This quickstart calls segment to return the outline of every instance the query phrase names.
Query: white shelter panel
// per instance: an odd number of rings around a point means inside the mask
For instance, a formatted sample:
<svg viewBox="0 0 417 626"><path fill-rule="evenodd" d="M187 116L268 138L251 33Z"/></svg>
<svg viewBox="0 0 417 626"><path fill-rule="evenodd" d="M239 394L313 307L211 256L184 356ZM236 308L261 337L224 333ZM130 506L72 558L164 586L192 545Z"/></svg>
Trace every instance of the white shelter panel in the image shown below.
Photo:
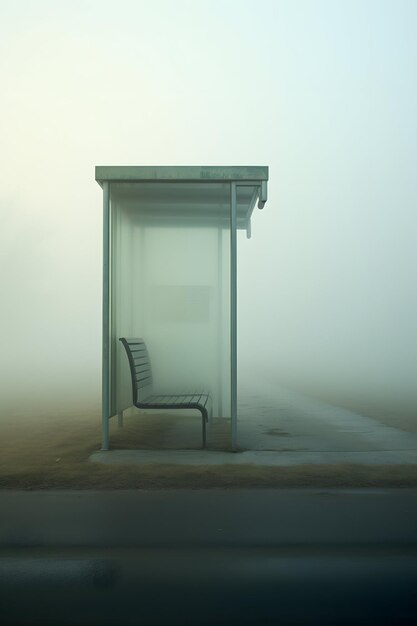
<svg viewBox="0 0 417 626"><path fill-rule="evenodd" d="M146 183L110 183L111 218L111 288L111 407L113 415L132 405L131 381L125 352L118 339L122 337L141 337L146 341L151 359L155 391L178 393L210 391L215 416L230 416L230 185L226 183Z"/></svg>

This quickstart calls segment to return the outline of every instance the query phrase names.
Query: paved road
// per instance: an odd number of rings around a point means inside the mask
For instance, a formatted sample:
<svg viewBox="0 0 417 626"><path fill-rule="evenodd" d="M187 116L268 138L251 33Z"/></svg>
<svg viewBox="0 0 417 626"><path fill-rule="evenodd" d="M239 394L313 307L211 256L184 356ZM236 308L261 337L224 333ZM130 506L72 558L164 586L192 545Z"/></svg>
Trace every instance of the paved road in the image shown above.
<svg viewBox="0 0 417 626"><path fill-rule="evenodd" d="M211 545L279 545L305 543L417 543L417 489L251 489L239 490L106 491L42 491L38 492L0 491L0 546L65 546L86 545L90 546Z"/></svg>
<svg viewBox="0 0 417 626"><path fill-rule="evenodd" d="M417 490L325 490L292 489L288 490L259 490L64 492L0 492L0 624L11 624L191 624L255 626L277 624L346 624L411 625L417 621Z"/></svg>

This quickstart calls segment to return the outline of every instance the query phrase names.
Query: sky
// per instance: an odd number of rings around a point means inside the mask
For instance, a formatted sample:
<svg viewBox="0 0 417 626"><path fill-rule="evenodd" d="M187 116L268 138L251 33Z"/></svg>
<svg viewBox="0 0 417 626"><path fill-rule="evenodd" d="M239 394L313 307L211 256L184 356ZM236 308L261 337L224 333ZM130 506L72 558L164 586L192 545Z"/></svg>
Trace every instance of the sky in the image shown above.
<svg viewBox="0 0 417 626"><path fill-rule="evenodd" d="M1 348L0 357L1 411L38 408L58 399L65 403L97 405L100 401L101 367L101 190L94 180L94 165L269 165L269 200L263 211L254 215L251 241L239 241L239 322L240 360L252 357L265 377L353 407L366 405L373 410L417 413L417 293L415 287L417 212L417 37L417 4L410 0L272 0L87 1L3 0L0 5L0 220ZM256 335L256 345L250 355L245 340Z"/></svg>

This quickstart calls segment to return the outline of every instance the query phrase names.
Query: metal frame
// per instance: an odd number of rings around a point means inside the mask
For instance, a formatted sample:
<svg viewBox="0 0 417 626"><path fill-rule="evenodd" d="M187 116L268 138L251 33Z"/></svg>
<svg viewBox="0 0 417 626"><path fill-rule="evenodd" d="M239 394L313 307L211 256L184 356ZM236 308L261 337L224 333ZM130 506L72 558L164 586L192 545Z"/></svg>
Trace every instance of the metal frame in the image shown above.
<svg viewBox="0 0 417 626"><path fill-rule="evenodd" d="M111 347L110 343L111 313L110 307L111 289L110 263L111 247L110 243L111 229L110 182L134 181L141 182L149 181L172 182L176 181L189 182L230 182L230 338L231 360L230 364L231 386L231 446L234 451L238 449L237 434L237 231L238 227L237 208L237 189L241 186L253 186L257 188L258 208L262 209L267 199L268 167L110 167L98 166L96 170L96 179L103 189L103 260L102 363L102 450L109 450L110 392L110 375ZM256 195L250 204L248 216L248 233L250 237L250 217L256 202ZM123 425L123 414L118 414L118 424Z"/></svg>
<svg viewBox="0 0 417 626"><path fill-rule="evenodd" d="M103 183L103 285L102 336L102 450L109 450L109 445L110 392L110 288L110 201L109 184L107 181Z"/></svg>
<svg viewBox="0 0 417 626"><path fill-rule="evenodd" d="M219 332L217 344L217 361L218 365L217 380L217 388L218 400L217 413L219 417L223 417L223 357L221 348L223 343L223 318L222 314L223 286L223 229L218 228L218 237L217 239L219 252L218 259L218 279L219 291L217 297L217 316Z"/></svg>
<svg viewBox="0 0 417 626"><path fill-rule="evenodd" d="M237 201L236 192L237 186L236 182L231 182L231 189L230 212L230 309L231 322L230 329L231 365L231 446L233 451L237 450L237 214Z"/></svg>
<svg viewBox="0 0 417 626"><path fill-rule="evenodd" d="M258 208L262 210L267 200L267 180L262 180L260 184L253 181L235 181L231 183L230 222L230 299L231 308L230 312L231 320L230 330L231 362L231 446L233 451L238 450L237 431L237 191L238 187L251 186L255 186L255 192L249 208L248 216L247 237L250 238L251 234L250 218L256 202L256 198L258 198Z"/></svg>
<svg viewBox="0 0 417 626"><path fill-rule="evenodd" d="M96 166L95 171L97 181L101 184L105 181L124 182L143 182L147 181L160 182L173 182L177 181L186 182L226 182L241 181L245 183L249 181L254 181L254 184L260 184L268 179L268 167L264 166L164 166Z"/></svg>

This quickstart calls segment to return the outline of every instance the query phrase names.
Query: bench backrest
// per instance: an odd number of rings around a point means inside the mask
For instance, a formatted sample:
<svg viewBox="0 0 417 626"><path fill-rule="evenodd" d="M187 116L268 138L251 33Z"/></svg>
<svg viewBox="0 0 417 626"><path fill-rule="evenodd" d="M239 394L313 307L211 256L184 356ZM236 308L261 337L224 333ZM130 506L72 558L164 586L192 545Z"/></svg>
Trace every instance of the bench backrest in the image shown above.
<svg viewBox="0 0 417 626"><path fill-rule="evenodd" d="M121 338L119 339L125 348L128 358L131 372L133 399L134 404L138 403L141 399L145 399L152 389L152 373L151 364L147 348L143 339L139 338Z"/></svg>

